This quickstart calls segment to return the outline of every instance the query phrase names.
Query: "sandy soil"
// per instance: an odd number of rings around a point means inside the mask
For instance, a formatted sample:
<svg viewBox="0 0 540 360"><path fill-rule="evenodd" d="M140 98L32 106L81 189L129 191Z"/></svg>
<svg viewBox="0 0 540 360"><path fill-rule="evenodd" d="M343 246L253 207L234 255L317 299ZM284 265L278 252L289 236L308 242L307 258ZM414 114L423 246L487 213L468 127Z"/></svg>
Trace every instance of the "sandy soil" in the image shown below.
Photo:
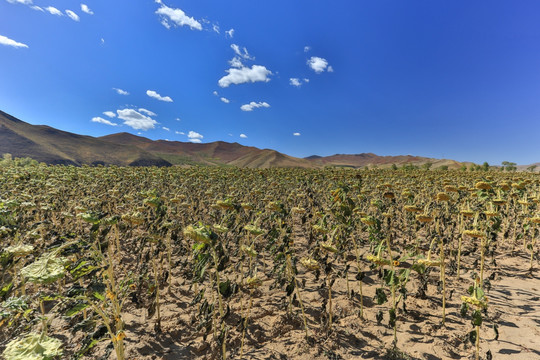
<svg viewBox="0 0 540 360"><path fill-rule="evenodd" d="M458 280L455 276L447 276L447 298L446 325L441 324L441 295L437 288L439 269L430 272L425 300L418 298L412 290L405 302L407 312L399 310L397 321L397 349L393 351L393 330L388 325L388 303L378 306L374 301L375 289L380 281L375 270L366 271L364 282L364 319L359 318L359 300L357 284L352 274L349 286L356 292L352 298L347 297L346 280L339 277L334 284L332 297L335 321L330 332L323 327L325 313L321 307L328 294L321 286L325 280L323 276L317 281L313 273L299 266L298 280L309 329L309 338L305 340L305 332L299 304L288 311L288 302L282 290L271 288L274 280L264 275L263 264L259 264L259 274L264 278L263 286L252 292L253 304L246 333L244 359L424 359L429 360L474 359L474 348L467 336L473 328L469 319L460 316L461 297L472 283L471 274L478 269L473 267L473 255L463 257L462 277ZM509 250L501 250L495 257L496 267L491 258L486 264L485 278L491 278L491 289L488 293L489 308L481 329L480 355L484 359L489 358L488 352L496 359L540 359L540 274L538 262L534 271L529 271L528 254L520 250L511 255ZM136 306L132 303L127 304L125 318L127 332L126 341L128 359L219 359L221 352L211 332L204 337L204 330L197 330L197 305L189 304L195 295L184 275L182 268L177 266L172 275L172 287L169 293L166 286L162 289L161 331L155 330L156 316L149 317L146 307ZM250 292L244 288L230 300L231 314L226 321L230 329L227 334L228 358L239 358L242 322L240 315L248 302ZM413 274L408 286L413 289L418 288L418 280ZM306 244L301 239L295 246L300 256ZM379 309L384 311L384 320L378 326L376 316ZM104 343L92 358L103 356ZM497 340L493 325L497 323L499 335ZM355 273L355 262L351 262L351 274Z"/></svg>

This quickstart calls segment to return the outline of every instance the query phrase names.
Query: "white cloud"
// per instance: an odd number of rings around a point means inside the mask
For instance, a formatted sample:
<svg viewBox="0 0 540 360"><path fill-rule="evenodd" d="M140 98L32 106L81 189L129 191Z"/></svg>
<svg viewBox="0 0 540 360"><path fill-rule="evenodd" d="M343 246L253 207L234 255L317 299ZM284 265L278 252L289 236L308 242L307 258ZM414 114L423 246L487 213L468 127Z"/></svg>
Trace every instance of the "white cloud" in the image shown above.
<svg viewBox="0 0 540 360"><path fill-rule="evenodd" d="M242 68L243 66L241 59L239 57L235 56L234 58L229 61L230 66L234 68Z"/></svg>
<svg viewBox="0 0 540 360"><path fill-rule="evenodd" d="M10 3L14 4L18 3L20 4L29 5L33 4L33 1L31 0L6 0Z"/></svg>
<svg viewBox="0 0 540 360"><path fill-rule="evenodd" d="M79 22L80 20L79 16L74 12L70 10L65 10L65 11L68 16L69 17L73 20Z"/></svg>
<svg viewBox="0 0 540 360"><path fill-rule="evenodd" d="M4 36L0 35L0 44L17 48L28 48L28 45L16 41Z"/></svg>
<svg viewBox="0 0 540 360"><path fill-rule="evenodd" d="M311 49L311 47L309 46L305 46L304 48L304 52L309 52Z"/></svg>
<svg viewBox="0 0 540 360"><path fill-rule="evenodd" d="M257 102L259 103L253 102L248 103L250 104L245 104L241 106L241 110L244 111L248 111L246 112L252 111L256 108L269 108L270 106L268 103L264 102Z"/></svg>
<svg viewBox="0 0 540 360"><path fill-rule="evenodd" d="M154 117L158 115L153 112L149 110L143 108L139 108L139 110L138 111L147 115L148 116Z"/></svg>
<svg viewBox="0 0 540 360"><path fill-rule="evenodd" d="M310 81L310 79L306 78L305 78L302 80L306 83L309 83Z"/></svg>
<svg viewBox="0 0 540 360"><path fill-rule="evenodd" d="M91 119L92 122L99 123L111 126L117 126L119 125L108 120L104 119L100 117L95 117Z"/></svg>
<svg viewBox="0 0 540 360"><path fill-rule="evenodd" d="M328 66L328 62L326 59L319 57L314 56L309 59L308 59L307 63L310 68L317 73L321 73L325 71L326 70L330 72L333 72L333 68L330 66Z"/></svg>
<svg viewBox="0 0 540 360"><path fill-rule="evenodd" d="M293 136L300 136L302 135L298 132L293 133Z"/></svg>
<svg viewBox="0 0 540 360"><path fill-rule="evenodd" d="M50 14L58 16L63 16L63 13L61 11L54 7L50 6L49 6L44 9L50 13Z"/></svg>
<svg viewBox="0 0 540 360"><path fill-rule="evenodd" d="M187 136L190 142L197 143L201 143L204 136L201 134L194 131L189 131L188 135Z"/></svg>
<svg viewBox="0 0 540 360"><path fill-rule="evenodd" d="M167 6L160 0L155 2L162 6L155 12L162 17L162 23L165 27L170 28L169 20L171 21L177 26L189 26L191 29L202 30L202 24L196 20L192 17L187 16L184 11L178 8L171 8Z"/></svg>
<svg viewBox="0 0 540 360"><path fill-rule="evenodd" d="M120 95L129 95L129 92L126 91L118 88L113 88L113 90L114 90Z"/></svg>
<svg viewBox="0 0 540 360"><path fill-rule="evenodd" d="M247 135L243 134L240 134L239 137L242 138L247 138Z"/></svg>
<svg viewBox="0 0 540 360"><path fill-rule="evenodd" d="M81 4L81 10L85 13L90 14L88 15L92 15L95 13L85 4Z"/></svg>
<svg viewBox="0 0 540 360"><path fill-rule="evenodd" d="M225 32L228 37L233 38L235 30L232 27L231 29Z"/></svg>
<svg viewBox="0 0 540 360"><path fill-rule="evenodd" d="M103 114L111 118L112 118L116 117L116 113L112 111L107 111L103 112Z"/></svg>
<svg viewBox="0 0 540 360"><path fill-rule="evenodd" d="M218 92L217 91L213 91L213 95L218 96Z"/></svg>
<svg viewBox="0 0 540 360"><path fill-rule="evenodd" d="M170 131L170 129L166 127L162 127L162 129L166 131Z"/></svg>
<svg viewBox="0 0 540 360"><path fill-rule="evenodd" d="M253 65L251 68L247 67L237 68L232 68L225 71L229 74L220 79L218 82L219 86L223 88L228 86L232 84L238 84L260 82L267 82L271 80L267 77L273 73L264 66L257 65Z"/></svg>
<svg viewBox="0 0 540 360"><path fill-rule="evenodd" d="M297 78L290 78L290 85L297 87L300 87L302 85L301 81Z"/></svg>
<svg viewBox="0 0 540 360"><path fill-rule="evenodd" d="M175 120L177 121L181 121L181 119L177 117Z"/></svg>
<svg viewBox="0 0 540 360"><path fill-rule="evenodd" d="M221 97L220 100L225 103L227 104L230 103L230 100L224 97Z"/></svg>
<svg viewBox="0 0 540 360"><path fill-rule="evenodd" d="M124 109L122 110L117 110L118 118L124 120L124 124L133 128L137 130L145 130L154 129L157 122L151 118L140 113L132 109Z"/></svg>
<svg viewBox="0 0 540 360"><path fill-rule="evenodd" d="M245 59L252 60L256 59L255 58L250 56L246 48L244 46L243 48L243 52L237 44L231 44L231 47L236 54L241 57Z"/></svg>
<svg viewBox="0 0 540 360"><path fill-rule="evenodd" d="M220 29L218 25L217 24L213 24L212 28L214 32L217 32L215 33L220 34Z"/></svg>
<svg viewBox="0 0 540 360"><path fill-rule="evenodd" d="M185 135L185 133L184 132L176 131L175 130L175 134L180 135Z"/></svg>
<svg viewBox="0 0 540 360"><path fill-rule="evenodd" d="M30 8L37 11L44 12L44 9L39 6L33 5L34 6L30 6Z"/></svg>
<svg viewBox="0 0 540 360"><path fill-rule="evenodd" d="M161 23L165 28L170 29L171 27L171 26L166 19L162 19L161 22Z"/></svg>
<svg viewBox="0 0 540 360"><path fill-rule="evenodd" d="M102 45L106 44L105 43L105 39L103 38L100 39Z"/></svg>
<svg viewBox="0 0 540 360"><path fill-rule="evenodd" d="M155 91L151 90L147 90L146 94L150 97L154 98L161 101L168 102L173 102L172 98L168 96L163 97Z"/></svg>

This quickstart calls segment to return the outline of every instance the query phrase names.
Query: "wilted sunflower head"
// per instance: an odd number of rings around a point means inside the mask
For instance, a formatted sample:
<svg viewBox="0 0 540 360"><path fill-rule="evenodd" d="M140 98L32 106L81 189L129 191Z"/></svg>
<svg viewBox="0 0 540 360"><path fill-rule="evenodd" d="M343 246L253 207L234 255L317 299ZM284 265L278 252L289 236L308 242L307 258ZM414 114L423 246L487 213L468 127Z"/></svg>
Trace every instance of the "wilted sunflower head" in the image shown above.
<svg viewBox="0 0 540 360"><path fill-rule="evenodd" d="M393 199L395 198L395 194L393 192L389 191L388 191L383 194L383 197L389 199Z"/></svg>
<svg viewBox="0 0 540 360"><path fill-rule="evenodd" d="M376 224L376 219L370 216L368 217L363 217L360 219L362 223L363 223L369 226L372 226Z"/></svg>
<svg viewBox="0 0 540 360"><path fill-rule="evenodd" d="M429 223L433 221L434 220L433 217L430 216L426 214L418 214L420 215L416 215L417 222L418 221L424 223Z"/></svg>
<svg viewBox="0 0 540 360"><path fill-rule="evenodd" d="M212 226L215 232L216 231L218 233L225 233L229 231L229 230L226 226L218 225L220 224L215 224Z"/></svg>
<svg viewBox="0 0 540 360"><path fill-rule="evenodd" d="M505 200L500 198L497 198L492 200L493 204L500 206L506 204L506 201Z"/></svg>
<svg viewBox="0 0 540 360"><path fill-rule="evenodd" d="M406 205L405 207L404 205L404 210L408 212L414 213L415 212L421 212L422 210L421 208L414 205Z"/></svg>
<svg viewBox="0 0 540 360"><path fill-rule="evenodd" d="M450 196L447 194L443 192L439 192L436 197L438 201L448 201L450 200Z"/></svg>
<svg viewBox="0 0 540 360"><path fill-rule="evenodd" d="M254 208L254 206L252 204L245 202L243 203L241 203L241 207L246 211L253 210Z"/></svg>
<svg viewBox="0 0 540 360"><path fill-rule="evenodd" d="M190 225L186 227L183 231L184 236L188 237L197 242L200 242L209 245L213 239L212 232L209 228L201 224L197 226Z"/></svg>
<svg viewBox="0 0 540 360"><path fill-rule="evenodd" d="M311 271L315 271L319 269L319 265L317 261L311 258L309 258L305 257L300 260L301 264L307 269Z"/></svg>
<svg viewBox="0 0 540 360"><path fill-rule="evenodd" d="M466 235L475 238L484 238L486 235L484 231L474 229L472 230L465 230L463 231L463 235Z"/></svg>
<svg viewBox="0 0 540 360"><path fill-rule="evenodd" d="M261 235L264 233L264 230L254 225L245 225L244 228L247 231L251 234L256 236Z"/></svg>
<svg viewBox="0 0 540 360"><path fill-rule="evenodd" d="M241 247L241 251L245 253L247 255L251 257L255 257L259 254L258 253L254 248L250 246L242 245Z"/></svg>
<svg viewBox="0 0 540 360"><path fill-rule="evenodd" d="M321 242L320 245L321 248L329 252L336 253L338 250L333 244L331 241L326 241L328 242Z"/></svg>
<svg viewBox="0 0 540 360"><path fill-rule="evenodd" d="M475 188L481 190L488 190L492 189L491 185L489 183L482 181L480 181L475 184Z"/></svg>
<svg viewBox="0 0 540 360"><path fill-rule="evenodd" d="M465 217L473 217L475 213L473 213L475 212L469 209L464 209L459 212Z"/></svg>
<svg viewBox="0 0 540 360"><path fill-rule="evenodd" d="M258 278L256 274L255 275L246 279L247 286L254 289L260 287L262 284L262 280L259 278Z"/></svg>

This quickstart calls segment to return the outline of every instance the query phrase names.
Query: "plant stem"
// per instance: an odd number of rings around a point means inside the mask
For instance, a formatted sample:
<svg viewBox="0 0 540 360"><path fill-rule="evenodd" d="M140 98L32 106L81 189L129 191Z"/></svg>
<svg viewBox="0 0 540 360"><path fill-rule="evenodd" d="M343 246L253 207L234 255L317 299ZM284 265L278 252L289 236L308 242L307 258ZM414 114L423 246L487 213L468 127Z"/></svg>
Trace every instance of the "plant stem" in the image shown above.
<svg viewBox="0 0 540 360"><path fill-rule="evenodd" d="M459 280L460 276L461 254L462 240L463 236L461 234L459 237L458 247L457 262L457 277Z"/></svg>
<svg viewBox="0 0 540 360"><path fill-rule="evenodd" d="M243 332L242 335L241 346L240 359L242 359L243 355L244 344L248 321L250 313L252 306L253 301L252 294L252 290L250 290L249 300L249 304L248 308L246 312L247 312L246 316L244 320Z"/></svg>
<svg viewBox="0 0 540 360"><path fill-rule="evenodd" d="M391 251L390 238L388 235L386 238L387 249L389 257L391 269L393 276L391 291L392 291L392 307L395 314L396 318L394 322L394 345L397 346L397 316L396 305L395 284L395 276L396 276L394 267L393 262L392 252Z"/></svg>
<svg viewBox="0 0 540 360"><path fill-rule="evenodd" d="M363 297L362 280L359 280L358 283L359 287L360 301L360 317L363 318ZM359 273L361 272L360 261L360 256L357 243L354 239L355 250L357 262L357 272Z"/></svg>
<svg viewBox="0 0 540 360"><path fill-rule="evenodd" d="M484 287L483 286L484 272L484 263L485 243L484 238L481 238L481 258L480 277L480 286Z"/></svg>
<svg viewBox="0 0 540 360"><path fill-rule="evenodd" d="M47 319L45 314L44 303L43 299L40 299L40 308L42 315L42 337L47 335Z"/></svg>
<svg viewBox="0 0 540 360"><path fill-rule="evenodd" d="M480 335L480 327L478 326L476 326L476 345L475 343L476 348L476 352L475 359L478 360L479 360L479 351Z"/></svg>
<svg viewBox="0 0 540 360"><path fill-rule="evenodd" d="M446 307L446 294L445 273L445 265L444 250L444 246L442 238L441 237L440 246L440 268L442 285L443 289L442 298L442 324L445 325L445 321L446 313L445 315Z"/></svg>

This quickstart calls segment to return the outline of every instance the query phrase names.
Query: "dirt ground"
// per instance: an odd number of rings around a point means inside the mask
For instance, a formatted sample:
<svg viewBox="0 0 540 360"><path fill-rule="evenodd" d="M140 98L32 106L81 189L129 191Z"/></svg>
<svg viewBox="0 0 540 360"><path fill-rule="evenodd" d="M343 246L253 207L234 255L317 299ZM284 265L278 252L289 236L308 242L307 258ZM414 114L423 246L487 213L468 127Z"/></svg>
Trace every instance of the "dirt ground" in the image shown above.
<svg viewBox="0 0 540 360"><path fill-rule="evenodd" d="M446 324L442 326L442 305L441 294L436 287L440 269L434 269L429 275L426 297L422 299L415 295L414 290L419 284L413 274L408 285L412 290L405 301L406 313L400 308L397 318L397 347L393 347L393 329L388 326L388 303L378 306L374 300L376 285L379 281L376 270L367 270L364 280L364 318L359 317L360 301L357 282L350 275L350 286L355 295L348 299L346 279L338 278L332 288L334 316L332 329L328 331L323 327L325 312L322 307L328 296L326 288L322 288L324 276L316 280L315 275L299 265L298 281L309 330L309 337L306 341L301 309L296 302L291 311L282 290L272 289L273 280L268 276L268 258L259 261L259 274L263 280L263 285L251 293L252 305L245 337L244 359L424 359L429 360L474 359L474 347L468 337L473 328L469 317L464 318L460 315L461 297L473 282L471 274L476 271L473 255L463 256L461 277L447 276ZM540 359L540 272L537 261L533 272L529 271L529 255L522 250L511 254L509 249L498 250L493 260L486 261L485 278L491 278L491 288L487 295L489 302L488 311L481 328L480 354L482 359L516 359L527 360ZM149 316L147 309L128 302L125 313L127 358L144 360L209 359L221 359L221 351L210 331L205 337L204 330L197 330L197 306L190 303L195 295L180 265L172 272L172 286L169 293L166 286L162 289L161 332L155 329L156 315ZM250 291L242 288L229 303L230 315L227 319L227 357L233 359L240 358L242 319L240 315L249 301ZM93 353L92 358L99 359L107 354L105 341ZM301 240L295 245L300 257L307 246ZM384 318L379 326L376 319L377 310L383 310ZM498 324L498 339L492 324ZM236 274L224 274L233 281ZM351 262L351 273L355 268L355 262ZM110 352L110 359L115 358L114 352Z"/></svg>

